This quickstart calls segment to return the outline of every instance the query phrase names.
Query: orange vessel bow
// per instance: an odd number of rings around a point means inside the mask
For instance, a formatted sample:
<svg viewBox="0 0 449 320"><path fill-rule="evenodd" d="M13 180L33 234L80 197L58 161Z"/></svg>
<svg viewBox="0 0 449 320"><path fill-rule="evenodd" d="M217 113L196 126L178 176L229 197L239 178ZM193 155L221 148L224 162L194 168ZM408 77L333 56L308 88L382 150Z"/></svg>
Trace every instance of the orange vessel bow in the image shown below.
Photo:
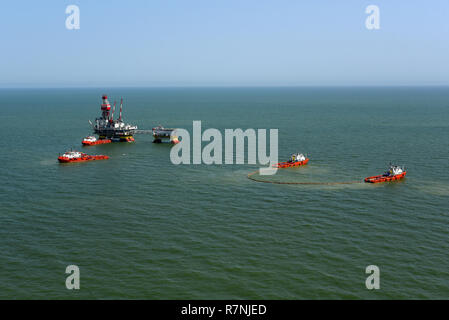
<svg viewBox="0 0 449 320"><path fill-rule="evenodd" d="M61 156L58 157L58 161L62 163L79 162L89 161L98 160L104 160L109 158L108 156L104 155L87 155L87 154L75 151L71 151L65 153Z"/></svg>

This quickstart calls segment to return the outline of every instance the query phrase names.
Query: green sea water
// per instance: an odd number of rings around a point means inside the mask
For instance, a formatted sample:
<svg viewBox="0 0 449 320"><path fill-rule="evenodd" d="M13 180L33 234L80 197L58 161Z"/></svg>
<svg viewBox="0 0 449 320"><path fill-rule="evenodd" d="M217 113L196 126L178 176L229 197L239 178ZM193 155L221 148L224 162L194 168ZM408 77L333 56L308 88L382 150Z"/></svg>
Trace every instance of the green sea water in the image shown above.
<svg viewBox="0 0 449 320"><path fill-rule="evenodd" d="M89 89L0 89L0 161L0 299L377 299L449 299L449 170L449 87L377 87L373 88L113 88ZM82 148L81 139L91 133L88 122L100 114L100 97L104 93L117 100L124 96L124 119L142 129L150 129L156 125L192 129L192 120L201 120L203 129L250 128L279 129L279 154L282 161L295 151L307 153L311 159L306 167L281 170L275 176L265 178L280 181L353 181L384 172L390 161L406 165L408 173L405 180L389 184L313 185L281 185L258 183L247 179L247 174L260 166L252 165L174 165L169 161L170 146L153 144L151 135L136 135L136 143L119 143ZM57 162L57 155L71 148L111 156L105 161L62 165ZM79 266L81 274L81 290L67 290L65 268L72 264ZM365 268L373 264L380 268L380 290L367 290Z"/></svg>

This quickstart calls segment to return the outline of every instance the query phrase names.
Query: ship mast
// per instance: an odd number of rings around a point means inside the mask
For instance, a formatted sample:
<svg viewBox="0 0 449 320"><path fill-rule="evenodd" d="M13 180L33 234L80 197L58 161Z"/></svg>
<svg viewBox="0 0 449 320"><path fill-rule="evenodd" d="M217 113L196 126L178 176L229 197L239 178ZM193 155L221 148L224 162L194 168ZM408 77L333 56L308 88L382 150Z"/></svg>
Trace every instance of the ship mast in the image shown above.
<svg viewBox="0 0 449 320"><path fill-rule="evenodd" d="M123 98L121 98L120 107L120 111L118 120L121 121L122 119L122 110L123 102Z"/></svg>
<svg viewBox="0 0 449 320"><path fill-rule="evenodd" d="M116 106L116 101L114 101L114 103L111 117L110 122L112 123L114 118L114 114Z"/></svg>

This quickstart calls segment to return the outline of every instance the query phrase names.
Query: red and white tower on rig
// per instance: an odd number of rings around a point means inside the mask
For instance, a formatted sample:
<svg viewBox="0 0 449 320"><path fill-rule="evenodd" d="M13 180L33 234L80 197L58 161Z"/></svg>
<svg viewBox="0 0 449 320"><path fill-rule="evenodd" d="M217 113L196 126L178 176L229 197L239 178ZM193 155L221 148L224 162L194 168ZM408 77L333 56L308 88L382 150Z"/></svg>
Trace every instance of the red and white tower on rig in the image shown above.
<svg viewBox="0 0 449 320"><path fill-rule="evenodd" d="M111 107L110 103L109 103L107 95L103 95L102 98L101 111L102 109L102 118L105 120L109 120L109 116Z"/></svg>

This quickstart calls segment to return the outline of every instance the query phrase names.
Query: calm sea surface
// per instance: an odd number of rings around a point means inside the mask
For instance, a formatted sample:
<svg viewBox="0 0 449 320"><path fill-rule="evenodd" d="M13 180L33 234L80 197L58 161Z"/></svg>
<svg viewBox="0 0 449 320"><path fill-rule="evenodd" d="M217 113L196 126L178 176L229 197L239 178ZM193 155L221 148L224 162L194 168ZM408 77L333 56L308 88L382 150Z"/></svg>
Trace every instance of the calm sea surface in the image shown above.
<svg viewBox="0 0 449 320"><path fill-rule="evenodd" d="M449 88L283 88L39 89L0 89L0 254L0 298L86 299L233 299L334 299L449 298ZM81 148L81 139L91 133L88 122L100 114L100 97L105 92L112 100L124 97L124 119L144 130L159 125L192 130L192 120L201 120L203 129L248 128L279 129L279 153L281 161L296 151L307 153L311 160L306 167L279 171L271 180L286 181L351 181L382 173L390 161L406 165L409 173L404 181L389 184L315 185L280 185L252 182L245 175L259 167L254 165L173 165L170 161L170 145L153 145L151 135L136 135L136 142ZM108 154L110 160L61 166L57 161L57 155L73 147L94 154ZM365 267L372 264L379 266L381 273L381 290L370 291L365 288ZM65 268L73 263L81 269L81 289L70 291L65 288Z"/></svg>

